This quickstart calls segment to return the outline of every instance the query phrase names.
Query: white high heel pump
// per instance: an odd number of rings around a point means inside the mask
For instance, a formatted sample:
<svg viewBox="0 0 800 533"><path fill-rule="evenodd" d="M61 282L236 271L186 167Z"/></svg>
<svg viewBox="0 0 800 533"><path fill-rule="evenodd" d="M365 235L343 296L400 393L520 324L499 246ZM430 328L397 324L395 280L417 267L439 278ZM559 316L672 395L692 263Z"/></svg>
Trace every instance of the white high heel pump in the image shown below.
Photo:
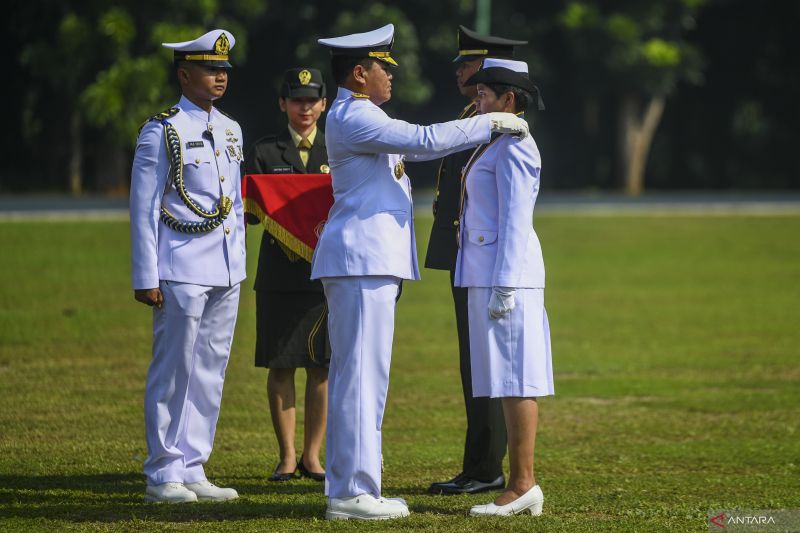
<svg viewBox="0 0 800 533"><path fill-rule="evenodd" d="M498 506L493 503L473 506L470 511L470 516L509 516L529 512L534 516L541 516L544 498L542 491L538 485L536 485L520 497L506 505Z"/></svg>

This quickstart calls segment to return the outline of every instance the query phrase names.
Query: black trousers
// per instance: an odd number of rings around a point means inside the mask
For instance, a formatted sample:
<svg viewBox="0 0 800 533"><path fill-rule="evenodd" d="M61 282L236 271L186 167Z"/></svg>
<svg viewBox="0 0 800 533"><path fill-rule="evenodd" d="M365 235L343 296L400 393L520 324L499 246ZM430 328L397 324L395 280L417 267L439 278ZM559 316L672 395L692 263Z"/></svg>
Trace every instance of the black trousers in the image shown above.
<svg viewBox="0 0 800 533"><path fill-rule="evenodd" d="M464 450L463 473L470 478L482 481L492 481L503 473L502 462L506 452L507 438L501 401L499 398L478 397L473 399L468 320L468 289L454 286L454 271L450 272L452 292L454 302L458 335L461 379L466 411L467 427Z"/></svg>

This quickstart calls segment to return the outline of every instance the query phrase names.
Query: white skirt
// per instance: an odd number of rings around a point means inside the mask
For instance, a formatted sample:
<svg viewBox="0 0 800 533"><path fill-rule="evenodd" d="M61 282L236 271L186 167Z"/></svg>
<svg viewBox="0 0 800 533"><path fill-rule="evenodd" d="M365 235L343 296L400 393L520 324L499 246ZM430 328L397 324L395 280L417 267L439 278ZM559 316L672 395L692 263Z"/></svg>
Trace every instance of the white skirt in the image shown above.
<svg viewBox="0 0 800 533"><path fill-rule="evenodd" d="M490 318L488 308L492 288L470 287L468 291L469 325L473 397L540 397L554 394L549 326L544 304L544 289L517 289L515 295L515 308L507 315L499 319Z"/></svg>

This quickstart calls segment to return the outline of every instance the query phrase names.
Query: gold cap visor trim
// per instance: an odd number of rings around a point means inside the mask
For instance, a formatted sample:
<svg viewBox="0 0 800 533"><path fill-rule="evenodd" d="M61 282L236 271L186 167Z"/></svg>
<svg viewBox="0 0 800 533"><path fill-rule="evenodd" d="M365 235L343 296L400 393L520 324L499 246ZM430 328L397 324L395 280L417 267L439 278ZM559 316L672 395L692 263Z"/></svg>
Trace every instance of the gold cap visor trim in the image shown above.
<svg viewBox="0 0 800 533"><path fill-rule="evenodd" d="M189 61L227 61L230 57L227 55L221 55L199 54L188 54L181 59Z"/></svg>
<svg viewBox="0 0 800 533"><path fill-rule="evenodd" d="M397 62L391 57L390 52L369 52L368 56L379 59L388 63L395 66L398 66Z"/></svg>
<svg viewBox="0 0 800 533"><path fill-rule="evenodd" d="M487 55L488 53L488 49L469 49L465 50L459 50L459 54L460 56L471 55Z"/></svg>

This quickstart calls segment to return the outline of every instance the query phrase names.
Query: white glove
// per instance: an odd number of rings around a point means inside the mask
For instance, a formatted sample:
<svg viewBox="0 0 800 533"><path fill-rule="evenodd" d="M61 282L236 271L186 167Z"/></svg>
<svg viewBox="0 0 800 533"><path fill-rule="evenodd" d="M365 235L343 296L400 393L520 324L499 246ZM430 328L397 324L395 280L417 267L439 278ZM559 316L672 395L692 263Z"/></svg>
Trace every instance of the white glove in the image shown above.
<svg viewBox="0 0 800 533"><path fill-rule="evenodd" d="M493 287L493 289L488 306L490 318L494 319L498 319L510 313L515 307L514 295L517 289L506 287Z"/></svg>
<svg viewBox="0 0 800 533"><path fill-rule="evenodd" d="M511 113L501 112L492 112L487 114L490 121L490 131L498 133L508 133L523 139L529 135L529 125L525 120Z"/></svg>

